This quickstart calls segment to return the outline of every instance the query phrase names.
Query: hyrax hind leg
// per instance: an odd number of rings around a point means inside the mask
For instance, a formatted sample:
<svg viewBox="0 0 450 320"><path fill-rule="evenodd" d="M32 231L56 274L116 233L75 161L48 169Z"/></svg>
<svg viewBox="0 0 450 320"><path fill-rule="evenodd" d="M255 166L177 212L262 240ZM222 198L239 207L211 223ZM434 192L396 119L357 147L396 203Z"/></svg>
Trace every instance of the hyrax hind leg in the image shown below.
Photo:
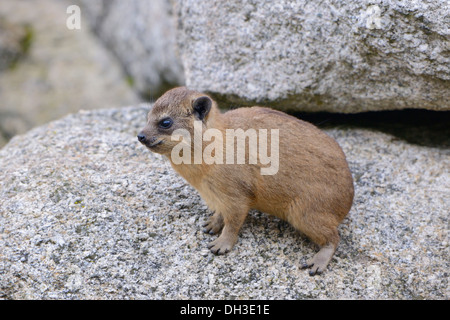
<svg viewBox="0 0 450 320"><path fill-rule="evenodd" d="M297 229L304 234L314 242L320 246L320 250L310 259L305 262L302 266L302 268L310 268L309 274L312 276L324 272L333 255L339 243L340 238L337 230L338 222L336 218L329 214L305 213L300 213L297 211L295 216L290 216L289 222Z"/></svg>
<svg viewBox="0 0 450 320"><path fill-rule="evenodd" d="M327 244L321 247L320 251L302 265L302 268L310 268L309 274L312 276L317 274L321 274L324 271L332 257L336 249L337 245L331 243L327 243Z"/></svg>
<svg viewBox="0 0 450 320"><path fill-rule="evenodd" d="M306 261L302 266L302 268L310 268L309 274L312 276L314 275L323 273L335 252L337 247L339 243L340 238L337 230L337 226L323 225L308 225L306 229L300 230L314 242L320 246L319 252L315 254L312 258Z"/></svg>

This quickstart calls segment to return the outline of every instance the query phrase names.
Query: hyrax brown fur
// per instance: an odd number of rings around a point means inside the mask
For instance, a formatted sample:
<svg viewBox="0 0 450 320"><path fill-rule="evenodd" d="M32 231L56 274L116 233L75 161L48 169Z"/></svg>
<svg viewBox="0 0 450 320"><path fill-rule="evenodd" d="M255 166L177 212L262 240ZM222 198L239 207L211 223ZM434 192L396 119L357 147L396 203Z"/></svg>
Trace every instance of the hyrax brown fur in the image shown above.
<svg viewBox="0 0 450 320"><path fill-rule="evenodd" d="M305 262L302 267L311 268L310 275L322 273L333 256L340 239L337 228L351 208L354 194L352 177L343 152L339 146L333 139L313 125L279 111L261 107L241 108L221 113L213 100L207 95L182 87L168 91L158 99L149 113L147 125L138 136L139 141L152 151L168 157L174 169L198 191L214 214L205 225L205 231L214 234L222 231L219 237L208 245L213 253L224 254L231 250L238 238L238 234L250 209L256 209L276 216L287 221L321 247L319 252L311 259ZM176 164L171 158L171 151L180 141L172 141L171 134L177 129L184 129L194 136L194 123L201 120L201 130L213 128L220 130L225 138L225 129L256 129L279 129L279 171L273 175L261 175L260 169L265 166L260 163L254 164L226 164L186 163ZM202 149L209 143L203 142Z"/></svg>

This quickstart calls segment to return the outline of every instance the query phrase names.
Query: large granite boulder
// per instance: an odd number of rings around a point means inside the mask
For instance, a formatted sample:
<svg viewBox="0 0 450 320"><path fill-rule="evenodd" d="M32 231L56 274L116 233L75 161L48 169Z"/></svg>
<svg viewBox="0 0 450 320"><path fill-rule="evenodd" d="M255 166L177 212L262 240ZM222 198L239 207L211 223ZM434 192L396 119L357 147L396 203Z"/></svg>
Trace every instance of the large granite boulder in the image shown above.
<svg viewBox="0 0 450 320"><path fill-rule="evenodd" d="M184 73L176 45L176 21L172 13L172 8L169 0L154 0L150 1L134 0L78 0L81 6L81 12L90 24L93 30L101 40L120 60L135 88L144 96L150 99L155 99L162 93L172 86L184 83Z"/></svg>
<svg viewBox="0 0 450 320"><path fill-rule="evenodd" d="M365 111L416 108L439 110L450 110L449 89L450 8L438 0L424 1L367 0L359 1L313 1L299 0L279 1L233 0L229 1L167 0L148 1L144 0L78 0L82 5L82 11L99 37L119 58L139 92L145 96L153 99L171 86L185 84L194 89L211 93L225 105L267 104L282 109L352 113Z"/></svg>
<svg viewBox="0 0 450 320"><path fill-rule="evenodd" d="M299 234L285 222L260 212L252 211L241 231L238 243L231 252L223 256L213 256L206 247L213 236L202 233L202 225L210 214L195 190L174 173L167 161L151 153L137 142L136 135L145 123L148 105L118 109L107 109L81 112L50 123L13 138L0 152L0 298L11 299L293 299L317 298L384 299L449 299L448 275L450 264L448 234L449 150L423 141L424 130L410 128L410 138L416 129L415 143L410 143L393 135L363 128L331 127L325 130L339 142L347 156L355 181L355 200L352 210L339 229L342 238L341 243L326 272L313 278L300 268L303 259L311 257L317 250L314 244Z"/></svg>
<svg viewBox="0 0 450 320"><path fill-rule="evenodd" d="M225 103L249 104L262 103L284 109L353 113L362 111L419 108L438 110L450 110L449 88L450 72L450 8L441 1L410 1L378 0L346 1L330 0L324 1L290 0L271 1L241 0L219 1L176 0L174 9L178 19L178 43L185 72L186 83L189 87L213 93Z"/></svg>

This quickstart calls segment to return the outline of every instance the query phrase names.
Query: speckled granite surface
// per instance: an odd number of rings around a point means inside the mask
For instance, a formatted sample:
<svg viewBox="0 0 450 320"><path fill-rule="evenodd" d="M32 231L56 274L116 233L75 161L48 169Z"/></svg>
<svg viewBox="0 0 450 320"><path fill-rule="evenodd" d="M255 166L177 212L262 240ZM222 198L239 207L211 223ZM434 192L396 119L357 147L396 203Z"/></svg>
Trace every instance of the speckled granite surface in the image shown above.
<svg viewBox="0 0 450 320"><path fill-rule="evenodd" d="M355 201L351 212L340 227L341 243L326 272L322 276L310 277L307 271L300 269L302 259L311 257L317 250L315 245L281 220L256 211L251 212L240 234L240 239L232 251L224 256L213 256L206 247L213 236L204 234L201 227L210 213L194 189L177 176L165 160L152 154L137 142L135 136L144 124L148 105L127 108L81 112L32 130L14 138L0 152L0 298L9 299L312 299L448 299L449 245L448 228L450 152L446 148L419 146L374 130L338 127L325 130L339 142L347 156L355 181Z"/></svg>

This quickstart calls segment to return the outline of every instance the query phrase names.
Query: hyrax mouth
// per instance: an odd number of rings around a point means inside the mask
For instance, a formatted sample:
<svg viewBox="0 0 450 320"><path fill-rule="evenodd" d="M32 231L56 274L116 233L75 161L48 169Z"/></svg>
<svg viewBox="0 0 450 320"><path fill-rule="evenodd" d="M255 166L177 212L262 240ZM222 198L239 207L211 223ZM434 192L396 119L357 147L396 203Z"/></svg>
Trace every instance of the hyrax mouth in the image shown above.
<svg viewBox="0 0 450 320"><path fill-rule="evenodd" d="M157 142L152 144L145 144L149 149L150 147L150 149L155 147L163 143L163 140L161 140Z"/></svg>
<svg viewBox="0 0 450 320"><path fill-rule="evenodd" d="M147 147L151 149L163 143L163 139L160 140L155 142L156 138L154 138L148 139L145 134L141 133L137 136L137 137L139 141L140 142Z"/></svg>

